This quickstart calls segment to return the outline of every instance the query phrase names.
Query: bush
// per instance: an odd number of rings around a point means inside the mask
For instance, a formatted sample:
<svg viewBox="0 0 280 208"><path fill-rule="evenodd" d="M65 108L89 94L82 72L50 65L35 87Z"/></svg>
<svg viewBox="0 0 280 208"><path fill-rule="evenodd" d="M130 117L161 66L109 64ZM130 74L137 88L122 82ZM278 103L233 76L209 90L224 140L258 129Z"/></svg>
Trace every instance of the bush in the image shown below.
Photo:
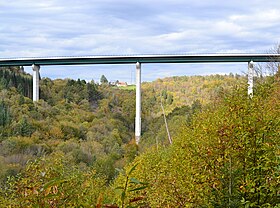
<svg viewBox="0 0 280 208"><path fill-rule="evenodd" d="M6 194L0 196L1 204L6 204L12 207L88 207L94 207L98 202L99 195L105 190L105 181L101 178L97 177L95 171L91 169L85 171L81 171L75 166L70 167L69 163L63 155L58 155L56 154L49 158L29 162L26 168L18 175L9 179L6 186Z"/></svg>

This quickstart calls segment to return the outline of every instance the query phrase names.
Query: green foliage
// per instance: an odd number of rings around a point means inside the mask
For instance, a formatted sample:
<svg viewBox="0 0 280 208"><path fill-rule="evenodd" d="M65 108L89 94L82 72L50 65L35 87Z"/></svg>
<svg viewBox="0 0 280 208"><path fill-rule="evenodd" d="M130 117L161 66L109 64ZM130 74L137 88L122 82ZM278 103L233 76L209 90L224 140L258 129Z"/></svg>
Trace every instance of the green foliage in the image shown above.
<svg viewBox="0 0 280 208"><path fill-rule="evenodd" d="M167 100L166 98L166 102L169 106L170 105L173 103L173 95L168 95Z"/></svg>
<svg viewBox="0 0 280 208"><path fill-rule="evenodd" d="M211 75L212 76L178 77L167 78L150 83L143 83L143 93L142 136L140 145L136 145L134 139L135 95L134 90L123 90L106 85L100 85L82 80L52 80L47 78L40 81L41 92L41 100L35 104L27 97L22 96L27 88L22 81L15 87L12 79L0 79L1 91L0 114L0 193L0 203L5 207L99 207L116 199L118 204L112 206L181 207L271 207L279 205L279 116L280 95L279 78L267 77L257 81L258 85L254 90L255 97L249 100L246 91L246 82L243 76L231 76ZM169 146L161 108L161 99L167 114L167 121L173 144ZM121 169L126 165L125 171L118 175L116 168ZM114 193L108 185L113 183L117 188ZM2 75L7 77L13 74L4 70ZM244 88L232 87L243 83ZM19 76L28 77L16 71ZM150 183L147 187L141 181Z"/></svg>
<svg viewBox="0 0 280 208"><path fill-rule="evenodd" d="M236 76L228 75L210 75L208 76L179 76L170 77L162 79L158 79L152 82L143 83L142 87L143 91L143 109L145 114L152 113L158 117L160 113L160 97L162 97L165 105L165 110L168 115L174 108L183 106L184 105L191 105L197 100L203 105L209 104L216 100L220 99L221 95L226 93L236 86L241 85L245 85L246 81L245 76L235 75ZM156 98L156 103L152 103L154 102L153 96ZM152 112L145 112L150 111Z"/></svg>
<svg viewBox="0 0 280 208"><path fill-rule="evenodd" d="M108 184L116 176L115 167L122 168L127 161L133 159L133 153L128 154L126 144L130 141L133 136L134 127L133 123L134 117L132 112L134 108L134 103L132 98L133 92L110 88L109 86L99 86L92 81L87 83L83 80L58 80L42 79L40 85L42 99L34 105L32 100L19 94L15 88L1 90L1 102L0 109L1 115L0 136L0 157L4 156L3 163L3 171L1 174L0 182L5 182L8 175L14 175L21 171L25 166L28 160L43 156L48 157L50 153L54 152L63 151L71 160L76 165L81 168L93 167L98 171L97 175L103 175ZM27 142L25 146L22 144Z"/></svg>
<svg viewBox="0 0 280 208"><path fill-rule="evenodd" d="M127 90L131 91L135 91L136 89L136 85L129 85L125 86L119 86L118 89Z"/></svg>
<svg viewBox="0 0 280 208"><path fill-rule="evenodd" d="M140 193L138 192L145 189L148 187L148 183L139 181L138 179L131 177L131 175L136 168L138 164L136 162L131 168L126 171L119 169L117 169L124 179L124 181L123 185L115 187L116 197L117 201L116 202L118 206L118 207L122 208L127 207L127 208L132 207L140 207L144 204L141 203L144 197L142 196L135 196L135 194Z"/></svg>
<svg viewBox="0 0 280 208"><path fill-rule="evenodd" d="M6 189L6 193L2 194L1 204L2 204L12 207L59 207L63 206L70 207L94 207L98 202L98 198L103 191L104 193L105 184L103 179L97 177L94 170L90 170L82 171L73 165L74 166L69 166L69 161L61 155L56 154L47 159L34 160L34 162L29 162L26 168L18 176L9 178Z"/></svg>
<svg viewBox="0 0 280 208"><path fill-rule="evenodd" d="M11 118L8 106L2 101L0 103L0 126L4 127L8 124L10 123Z"/></svg>
<svg viewBox="0 0 280 208"><path fill-rule="evenodd" d="M163 98L164 99L166 100L167 98L167 92L165 88L164 91L163 89L161 95Z"/></svg>
<svg viewBox="0 0 280 208"><path fill-rule="evenodd" d="M181 127L172 146L150 151L139 156L135 161L138 165L132 176L148 182L152 185L139 194L146 196L145 202L151 207L265 207L274 207L280 204L279 191L280 186L279 167L280 110L279 94L280 86L279 82L268 79L261 85L257 86L255 96L251 101L248 97L246 88L238 88L226 96L219 102L209 106L193 116L190 124ZM195 108L200 105L194 104Z"/></svg>
<svg viewBox="0 0 280 208"><path fill-rule="evenodd" d="M24 137L25 136L31 136L31 135L34 131L33 127L28 122L26 117L23 117L16 126L14 131L16 135L19 135Z"/></svg>
<svg viewBox="0 0 280 208"><path fill-rule="evenodd" d="M0 67L0 89L8 89L14 87L16 88L19 93L27 97L32 97L32 77L28 74L25 73L20 70L20 67Z"/></svg>
<svg viewBox="0 0 280 208"><path fill-rule="evenodd" d="M108 81L106 77L104 76L106 75L102 75L100 79L100 83L103 84L108 84Z"/></svg>
<svg viewBox="0 0 280 208"><path fill-rule="evenodd" d="M199 101L195 101L191 106L185 106L177 107L171 112L167 115L167 121L169 130L171 137L175 137L178 133L178 128L182 126L190 124L193 115L201 110L201 105ZM154 119L150 122L148 127L146 131L144 131L144 134L141 141L142 148L147 149L145 148L146 144L148 146L156 144L165 146L169 145L169 142L167 136L166 128L165 128L163 116L161 114L161 117Z"/></svg>
<svg viewBox="0 0 280 208"><path fill-rule="evenodd" d="M0 101L0 139L1 137L2 136L6 136L7 134L7 127L6 127L9 123L10 125L11 119L11 114L9 108L5 102L4 101Z"/></svg>

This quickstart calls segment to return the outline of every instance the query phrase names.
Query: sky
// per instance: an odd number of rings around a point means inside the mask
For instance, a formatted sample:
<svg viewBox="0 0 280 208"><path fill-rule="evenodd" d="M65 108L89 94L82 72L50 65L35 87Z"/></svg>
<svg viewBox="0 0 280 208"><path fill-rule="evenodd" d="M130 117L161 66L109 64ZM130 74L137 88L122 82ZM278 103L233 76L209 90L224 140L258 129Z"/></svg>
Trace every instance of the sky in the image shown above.
<svg viewBox="0 0 280 208"><path fill-rule="evenodd" d="M265 0L142 0L11 0L0 0L0 58L26 57L65 56L101 55L154 54L189 54L220 53L266 53L280 42L280 0L269 1ZM112 81L118 80L130 83L135 83L135 65L89 65L85 66L42 66L40 71L41 77L82 79L99 81L102 74ZM150 81L160 78L172 76L220 74L237 73L241 74L247 70L247 63L241 64L142 64L142 81ZM24 69L29 73L33 72L29 66Z"/></svg>

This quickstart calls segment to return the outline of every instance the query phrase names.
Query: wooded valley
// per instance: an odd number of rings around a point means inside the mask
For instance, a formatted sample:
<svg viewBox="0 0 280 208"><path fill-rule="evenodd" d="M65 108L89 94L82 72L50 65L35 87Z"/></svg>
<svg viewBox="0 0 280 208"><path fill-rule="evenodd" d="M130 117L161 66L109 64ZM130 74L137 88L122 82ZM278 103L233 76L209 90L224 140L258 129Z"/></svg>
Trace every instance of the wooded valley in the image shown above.
<svg viewBox="0 0 280 208"><path fill-rule="evenodd" d="M169 77L142 84L142 137L139 145L135 145L134 132L135 106L135 90L113 87L107 83L81 80L41 78L40 83L40 101L35 103L31 100L32 90L32 77L17 67L0 68L0 207L185 207L280 207L280 76L279 72L272 76L260 76L255 78L254 96L250 99L247 94L247 75L230 74L226 75L193 76ZM163 115L163 107L172 141L170 145Z"/></svg>

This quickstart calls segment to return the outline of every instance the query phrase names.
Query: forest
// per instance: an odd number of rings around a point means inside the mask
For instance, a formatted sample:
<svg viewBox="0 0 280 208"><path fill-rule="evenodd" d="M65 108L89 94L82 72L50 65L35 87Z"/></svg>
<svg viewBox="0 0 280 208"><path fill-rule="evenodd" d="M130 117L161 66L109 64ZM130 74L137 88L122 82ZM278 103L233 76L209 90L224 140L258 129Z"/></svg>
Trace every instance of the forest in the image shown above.
<svg viewBox="0 0 280 208"><path fill-rule="evenodd" d="M40 100L34 103L31 98L32 94L32 76L17 67L1 67L0 73L0 207L109 207L113 208L126 207L250 207L280 207L280 72L264 76L260 73L255 78L254 95L251 99L247 94L247 75L230 74L226 75L192 76L175 76L142 83L142 134L140 144L136 145L134 135L135 103L135 88L118 88L110 85L104 75L99 83L93 80L89 82L82 80L40 78Z"/></svg>

